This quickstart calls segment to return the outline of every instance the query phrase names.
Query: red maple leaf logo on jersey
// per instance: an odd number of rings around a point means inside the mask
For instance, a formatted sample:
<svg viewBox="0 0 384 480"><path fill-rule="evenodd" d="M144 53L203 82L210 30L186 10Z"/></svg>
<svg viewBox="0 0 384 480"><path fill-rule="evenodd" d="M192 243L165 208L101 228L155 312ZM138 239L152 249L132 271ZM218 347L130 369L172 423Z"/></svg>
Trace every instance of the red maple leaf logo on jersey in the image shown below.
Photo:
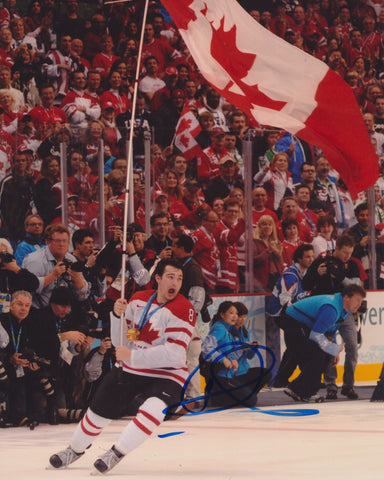
<svg viewBox="0 0 384 480"><path fill-rule="evenodd" d="M260 91L257 84L253 85L248 85L241 80L248 75L248 72L254 67L254 63L257 55L243 52L238 49L236 42L236 33L237 27L235 24L228 32L224 31L225 16L220 20L220 27L215 29L212 22L210 22L212 29L211 54L237 83L245 94L243 102L249 104L250 97L253 102L262 107L270 108L276 110L281 110L286 104L286 102L278 101L272 99ZM226 86L224 91L228 91L233 84L233 82ZM250 109L246 107L245 111Z"/></svg>
<svg viewBox="0 0 384 480"><path fill-rule="evenodd" d="M154 329L152 324L149 320L140 331L139 335L138 340L143 341L149 344L151 344L158 338L160 338L159 331Z"/></svg>

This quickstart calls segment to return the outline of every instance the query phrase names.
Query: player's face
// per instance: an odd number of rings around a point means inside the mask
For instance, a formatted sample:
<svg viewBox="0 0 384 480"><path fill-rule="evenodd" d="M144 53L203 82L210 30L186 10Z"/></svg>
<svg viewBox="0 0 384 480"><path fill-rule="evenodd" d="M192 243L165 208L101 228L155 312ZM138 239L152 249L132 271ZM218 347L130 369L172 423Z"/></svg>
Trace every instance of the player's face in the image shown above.
<svg viewBox="0 0 384 480"><path fill-rule="evenodd" d="M158 291L157 298L158 302L165 302L173 300L177 295L180 289L182 284L183 276L182 270L169 265L167 265L162 276L156 275L155 278L158 285Z"/></svg>

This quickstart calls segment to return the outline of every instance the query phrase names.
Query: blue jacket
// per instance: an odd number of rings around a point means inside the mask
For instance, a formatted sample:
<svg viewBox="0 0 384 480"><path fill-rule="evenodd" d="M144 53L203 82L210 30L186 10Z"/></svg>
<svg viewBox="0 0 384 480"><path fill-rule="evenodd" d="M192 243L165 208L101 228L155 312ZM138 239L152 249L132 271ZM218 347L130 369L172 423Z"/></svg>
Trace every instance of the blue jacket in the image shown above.
<svg viewBox="0 0 384 480"><path fill-rule="evenodd" d="M309 338L317 343L322 350L331 355L336 356L339 352L339 347L335 342L336 333L341 323L345 320L349 313L343 308L343 298L341 292L334 295L321 295L305 298L293 304L286 309L286 314L293 318L299 322L304 324L311 330ZM333 338L333 341L329 341L329 337Z"/></svg>
<svg viewBox="0 0 384 480"><path fill-rule="evenodd" d="M230 325L219 319L211 328L207 336L202 343L202 352L206 361L216 362L221 367L218 372L218 375L223 377L232 378L247 373L250 367L247 360L249 349L233 351L241 342L233 336L232 332L233 326ZM233 368L229 369L224 367L223 363L225 356L230 360L234 359L238 361L238 369L236 372Z"/></svg>
<svg viewBox="0 0 384 480"><path fill-rule="evenodd" d="M284 271L274 287L271 297L269 299L266 311L270 316L278 316L281 312L282 308L296 302L301 299L306 297L308 293L302 286L303 273L296 262Z"/></svg>

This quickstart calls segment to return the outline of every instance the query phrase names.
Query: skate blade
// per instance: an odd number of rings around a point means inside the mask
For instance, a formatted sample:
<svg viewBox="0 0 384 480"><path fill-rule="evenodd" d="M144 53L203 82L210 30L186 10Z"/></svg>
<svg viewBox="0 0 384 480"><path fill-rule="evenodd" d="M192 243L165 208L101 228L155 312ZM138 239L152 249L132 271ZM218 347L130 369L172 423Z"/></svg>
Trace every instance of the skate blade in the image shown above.
<svg viewBox="0 0 384 480"><path fill-rule="evenodd" d="M108 472L103 473L99 471L96 469L94 469L90 474L90 476L103 476Z"/></svg>

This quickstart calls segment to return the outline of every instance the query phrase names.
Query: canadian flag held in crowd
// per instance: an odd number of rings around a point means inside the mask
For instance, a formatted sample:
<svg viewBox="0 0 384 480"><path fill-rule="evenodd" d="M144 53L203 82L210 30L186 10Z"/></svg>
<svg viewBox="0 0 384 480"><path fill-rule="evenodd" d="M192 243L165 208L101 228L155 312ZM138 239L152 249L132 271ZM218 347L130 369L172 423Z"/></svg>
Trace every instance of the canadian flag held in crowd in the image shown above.
<svg viewBox="0 0 384 480"><path fill-rule="evenodd" d="M374 184L379 175L378 161L353 93L349 86L323 62L315 58L268 31L257 22L234 0L161 0L172 17L203 76L226 99L262 125L269 125L282 128L322 150L333 167L340 173L352 196Z"/></svg>
<svg viewBox="0 0 384 480"><path fill-rule="evenodd" d="M187 105L185 105L182 112L176 127L175 138L175 145L183 154L187 160L189 160L203 153L195 138L200 133L201 129L199 122Z"/></svg>

